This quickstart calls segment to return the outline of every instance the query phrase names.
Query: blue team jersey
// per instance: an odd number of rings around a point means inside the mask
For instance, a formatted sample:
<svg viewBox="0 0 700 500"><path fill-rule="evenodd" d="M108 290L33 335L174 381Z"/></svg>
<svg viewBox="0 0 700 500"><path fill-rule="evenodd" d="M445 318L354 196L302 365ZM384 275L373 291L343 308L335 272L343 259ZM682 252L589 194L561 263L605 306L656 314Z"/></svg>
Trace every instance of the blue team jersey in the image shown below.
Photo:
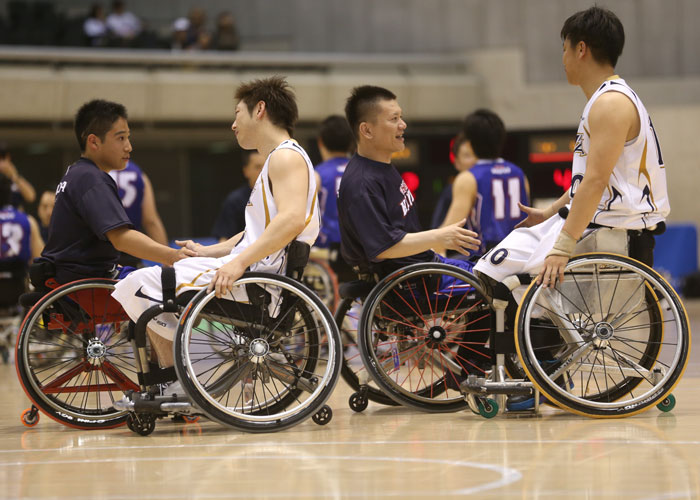
<svg viewBox="0 0 700 500"><path fill-rule="evenodd" d="M142 209L145 187L142 170L135 163L129 161L126 168L122 170L112 170L109 174L115 181L117 185L119 197L124 207L129 218L136 229L142 230Z"/></svg>
<svg viewBox="0 0 700 500"><path fill-rule="evenodd" d="M0 262L6 262L19 261L28 263L31 257L30 236L30 224L27 215L11 206L8 205L0 209Z"/></svg>
<svg viewBox="0 0 700 500"><path fill-rule="evenodd" d="M332 158L320 164L316 167L316 171L319 175L321 179L321 184L319 190L319 200L322 217L319 235L315 245L319 247L325 248L334 243L340 243L340 228L338 219L337 196L343 174L349 159L344 157Z"/></svg>
<svg viewBox="0 0 700 500"><path fill-rule="evenodd" d="M517 166L505 160L480 160L469 170L475 177L477 184L477 196L472 210L468 218L466 227L478 233L482 243L480 253L484 253L498 243L511 232L516 224L525 218L525 214L518 208L518 202L528 205L529 203L525 186L525 177L523 171Z"/></svg>

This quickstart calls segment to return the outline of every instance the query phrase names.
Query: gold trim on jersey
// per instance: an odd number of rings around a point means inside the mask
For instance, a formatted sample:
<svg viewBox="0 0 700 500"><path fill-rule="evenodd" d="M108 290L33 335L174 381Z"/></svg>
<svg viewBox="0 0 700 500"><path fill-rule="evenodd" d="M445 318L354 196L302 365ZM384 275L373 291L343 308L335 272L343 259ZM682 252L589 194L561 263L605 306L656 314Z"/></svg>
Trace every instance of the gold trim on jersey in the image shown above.
<svg viewBox="0 0 700 500"><path fill-rule="evenodd" d="M655 211L659 209L658 208L655 203L652 189L650 176L647 169L646 164L648 141L645 142L640 162L638 177L638 181L642 174L647 179L649 190L649 197L653 206Z"/></svg>
<svg viewBox="0 0 700 500"><path fill-rule="evenodd" d="M310 213L305 222L304 229L307 227L312 219L315 212L318 206L318 194L319 188L317 184L315 191L311 207Z"/></svg>
<svg viewBox="0 0 700 500"><path fill-rule="evenodd" d="M199 274L189 283L183 283L179 285L176 289L176 293L181 289L184 287L192 287L201 288L208 285L208 282L207 284L199 285L195 285L195 284L200 277L205 274L212 271L215 271L215 269L208 269L203 272Z"/></svg>
<svg viewBox="0 0 700 500"><path fill-rule="evenodd" d="M615 74L605 79L607 80L604 81L609 81L619 79L621 79L619 75Z"/></svg>
<svg viewBox="0 0 700 500"><path fill-rule="evenodd" d="M261 187L264 207L265 219L265 228L267 228L270 223L270 217L267 199L266 194L264 179L261 179Z"/></svg>

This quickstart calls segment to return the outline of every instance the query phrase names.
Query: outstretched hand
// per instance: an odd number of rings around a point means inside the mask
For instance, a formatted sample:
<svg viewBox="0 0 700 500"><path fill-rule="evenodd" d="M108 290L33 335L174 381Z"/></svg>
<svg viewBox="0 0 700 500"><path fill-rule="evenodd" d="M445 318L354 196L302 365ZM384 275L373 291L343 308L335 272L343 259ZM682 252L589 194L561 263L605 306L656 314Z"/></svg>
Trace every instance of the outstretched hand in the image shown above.
<svg viewBox="0 0 700 500"><path fill-rule="evenodd" d="M481 242L475 232L468 230L463 227L467 219L463 219L456 223L437 229L440 247L453 250L467 256L469 255L469 250L479 250Z"/></svg>
<svg viewBox="0 0 700 500"><path fill-rule="evenodd" d="M547 218L544 210L531 207L521 204L523 203L518 202L518 205L521 211L525 213L528 216L526 218L515 226L516 229L522 227L531 227L540 223L546 220Z"/></svg>
<svg viewBox="0 0 700 500"><path fill-rule="evenodd" d="M183 248L178 249L176 255L174 259L174 263L175 262L188 257L195 257L199 255L196 251L186 247L181 247Z"/></svg>

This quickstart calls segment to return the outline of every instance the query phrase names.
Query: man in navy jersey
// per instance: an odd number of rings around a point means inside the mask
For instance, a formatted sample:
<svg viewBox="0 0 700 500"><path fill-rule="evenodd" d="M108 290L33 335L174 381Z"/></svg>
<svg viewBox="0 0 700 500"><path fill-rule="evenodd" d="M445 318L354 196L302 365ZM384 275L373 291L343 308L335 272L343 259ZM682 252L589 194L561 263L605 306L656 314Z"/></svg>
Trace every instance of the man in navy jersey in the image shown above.
<svg viewBox="0 0 700 500"><path fill-rule="evenodd" d="M430 249L435 247L453 249L464 255L479 248L480 243L475 233L464 228L465 220L437 229L422 231L418 219L413 196L391 161L392 154L403 150L406 125L402 118L402 111L394 94L387 89L373 86L362 86L354 88L346 104L346 116L357 141L357 151L346 167L339 190L338 205L341 236L341 249L344 259L361 274L369 273L381 276L412 263L446 261L468 270L473 266L469 262L441 258Z"/></svg>
<svg viewBox="0 0 700 500"><path fill-rule="evenodd" d="M350 156L355 147L355 140L352 132L345 117L338 115L331 115L322 122L317 140L318 147L323 161L315 167L322 221L319 236L314 246L329 249L329 264L338 277L340 281L348 281L354 278L352 271L342 258L340 254L340 233L337 203L337 195L341 180Z"/></svg>
<svg viewBox="0 0 700 500"><path fill-rule="evenodd" d="M467 217L467 227L477 233L482 241L478 254L482 255L508 235L525 216L520 209L521 204L528 205L528 190L527 181L522 170L514 164L502 159L501 154L506 134L505 127L499 116L490 110L480 109L466 116L459 141L458 154L476 158L476 162L458 174L452 186L452 200L442 225L449 225Z"/></svg>
<svg viewBox="0 0 700 500"><path fill-rule="evenodd" d="M155 241L164 245L168 244L167 235L164 225L157 211L153 189L150 180L137 164L130 160L124 170L113 170L108 173L116 182L119 196L129 218L133 224L135 229L145 233ZM141 266L141 260L127 254L121 253L120 264L124 265Z"/></svg>
<svg viewBox="0 0 700 500"><path fill-rule="evenodd" d="M120 251L142 258L170 265L181 258L197 255L194 251L185 248L173 249L154 241L146 235L135 230L119 198L116 184L109 175L109 171L125 169L132 150L126 110L122 105L104 100L93 100L83 105L76 114L74 129L82 154L80 159L69 167L57 187L55 204L51 220L48 240L39 261L46 271L42 274L54 272L56 281L64 283L84 278L105 277L120 277L120 270L116 267ZM33 284L38 287L44 286L42 282Z"/></svg>

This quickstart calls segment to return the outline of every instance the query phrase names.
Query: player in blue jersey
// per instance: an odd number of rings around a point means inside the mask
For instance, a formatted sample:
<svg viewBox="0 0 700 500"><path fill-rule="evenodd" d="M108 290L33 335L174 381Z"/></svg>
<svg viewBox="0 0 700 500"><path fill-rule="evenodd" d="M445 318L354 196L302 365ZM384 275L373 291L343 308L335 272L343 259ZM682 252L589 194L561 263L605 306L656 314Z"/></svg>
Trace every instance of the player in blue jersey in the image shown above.
<svg viewBox="0 0 700 500"><path fill-rule="evenodd" d="M322 122L317 140L322 162L315 167L317 182L319 189L319 201L322 218L319 236L315 244L316 247L329 249L329 264L338 277L339 281L348 281L354 278L351 268L345 263L340 254L340 231L338 218L337 195L341 180L350 156L355 147L355 140L352 132L345 117L338 115L331 115Z"/></svg>
<svg viewBox="0 0 700 500"><path fill-rule="evenodd" d="M468 115L465 119L462 132L455 141L456 154L465 158L472 158L471 166L457 175L452 187L452 200L442 226L446 226L467 218L467 228L479 234L481 246L477 255L482 255L508 235L525 216L519 206L528 204L528 194L529 188L523 171L513 163L503 160L501 156L506 134L505 127L499 116L490 110L480 109Z"/></svg>
<svg viewBox="0 0 700 500"><path fill-rule="evenodd" d="M143 232L155 241L164 245L168 244L167 235L164 225L157 211L152 184L147 176L136 163L130 160L124 170L113 170L108 173L116 182L119 196L128 216L136 230ZM120 260L121 265L140 266L142 261L128 254L122 253Z"/></svg>
<svg viewBox="0 0 700 500"><path fill-rule="evenodd" d="M348 163L340 185L338 201L342 256L360 274L376 274L381 276L412 263L442 261L470 270L473 266L470 262L446 259L435 254L431 249L435 247L453 249L464 255L479 248L480 243L475 233L464 228L465 220L437 229L421 231L413 196L391 161L392 154L404 150L404 133L407 126L402 117L402 111L394 94L387 89L371 86L362 86L354 89L346 104L346 116L357 141L357 152Z"/></svg>
<svg viewBox="0 0 700 500"><path fill-rule="evenodd" d="M43 247L43 242L41 238L38 224L34 218L17 209L11 204L12 196L12 181L4 175L0 174L0 261L1 265L17 263L26 266L35 258L39 256Z"/></svg>
<svg viewBox="0 0 700 500"><path fill-rule="evenodd" d="M50 223L49 238L38 262L37 270L33 277L49 277L52 273L60 284L84 278L105 277L119 277L121 271L117 266L120 251L142 258L170 265L181 258L196 255L194 251L184 248L176 250L156 242L147 236L135 230L119 198L117 187L113 179L108 175L110 171L125 169L132 150L126 110L122 105L104 100L93 100L83 105L76 114L74 129L82 154L80 159L69 167L57 187L55 204ZM38 279L37 287L44 287L44 279Z"/></svg>

